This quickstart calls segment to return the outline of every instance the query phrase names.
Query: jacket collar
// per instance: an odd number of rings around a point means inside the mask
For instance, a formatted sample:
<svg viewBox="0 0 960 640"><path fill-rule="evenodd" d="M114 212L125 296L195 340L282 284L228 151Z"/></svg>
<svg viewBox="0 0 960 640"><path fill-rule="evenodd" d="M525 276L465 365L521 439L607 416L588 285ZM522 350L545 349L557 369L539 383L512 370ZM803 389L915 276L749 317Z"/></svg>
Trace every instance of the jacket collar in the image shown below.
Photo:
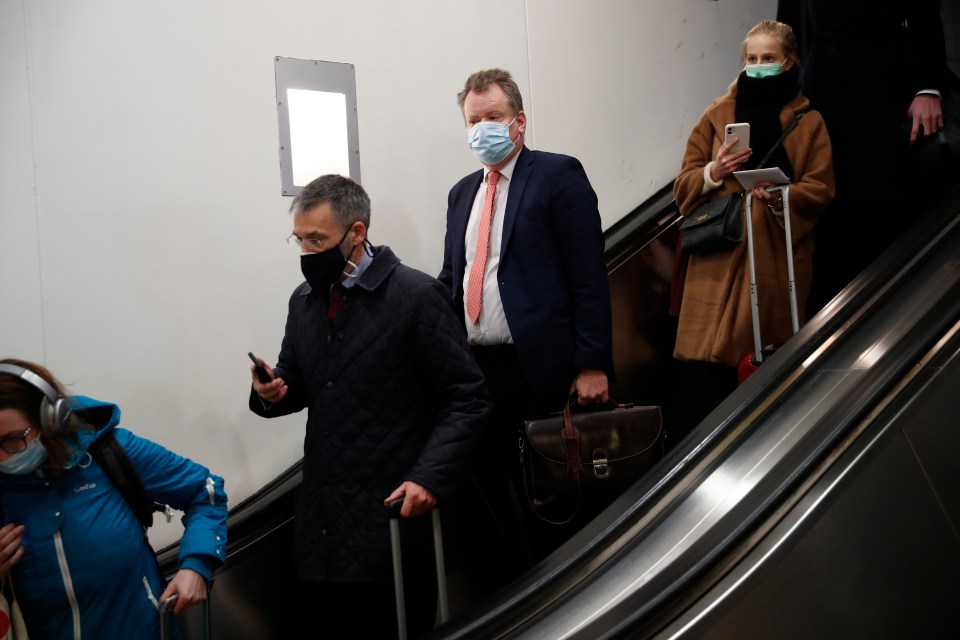
<svg viewBox="0 0 960 640"><path fill-rule="evenodd" d="M373 258L371 264L360 276L355 285L371 291L377 289L390 275L400 263L400 260L388 246L384 245L377 247L373 247Z"/></svg>

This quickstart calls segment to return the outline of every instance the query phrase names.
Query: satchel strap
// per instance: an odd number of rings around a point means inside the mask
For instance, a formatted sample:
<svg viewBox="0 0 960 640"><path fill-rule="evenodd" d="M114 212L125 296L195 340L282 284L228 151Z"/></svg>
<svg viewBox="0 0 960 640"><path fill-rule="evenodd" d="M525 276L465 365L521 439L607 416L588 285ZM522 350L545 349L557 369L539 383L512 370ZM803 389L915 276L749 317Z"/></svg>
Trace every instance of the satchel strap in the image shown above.
<svg viewBox="0 0 960 640"><path fill-rule="evenodd" d="M806 111L802 112L798 112L790 123L778 139L763 158L757 166L756 169L763 169L774 152L782 143L789 133L795 128L799 121L805 114Z"/></svg>
<svg viewBox="0 0 960 640"><path fill-rule="evenodd" d="M563 412L564 430L561 436L565 447L567 462L567 472L575 482L579 483L579 479L582 472L582 462L579 447L579 432L573 427L570 407L577 401L578 393L573 390L564 406ZM622 404L609 399L602 406L611 409L624 409L633 405Z"/></svg>
<svg viewBox="0 0 960 640"><path fill-rule="evenodd" d="M579 450L579 432L573 427L570 409L570 400L564 406L563 414L564 430L561 437L565 447L567 462L567 474L579 485L581 470L581 460ZM570 396L572 401L574 396Z"/></svg>
<svg viewBox="0 0 960 640"><path fill-rule="evenodd" d="M528 479L528 472L525 468L521 468L521 473L523 481L524 490L527 500L532 512L541 520L549 524L558 525L563 525L572 521L579 511L581 500L581 486L578 477L574 485L576 493L576 499L574 507L568 516L562 519L555 520L548 517L542 513L537 509L535 496L530 486L532 479ZM521 448L521 456L523 455Z"/></svg>

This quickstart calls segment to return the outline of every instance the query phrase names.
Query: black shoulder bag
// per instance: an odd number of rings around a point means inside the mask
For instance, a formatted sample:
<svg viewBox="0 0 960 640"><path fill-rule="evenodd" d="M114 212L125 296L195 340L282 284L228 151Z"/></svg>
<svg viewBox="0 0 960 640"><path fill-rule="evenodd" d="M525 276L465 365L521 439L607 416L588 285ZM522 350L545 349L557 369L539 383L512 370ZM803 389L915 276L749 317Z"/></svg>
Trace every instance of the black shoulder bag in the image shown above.
<svg viewBox="0 0 960 640"><path fill-rule="evenodd" d="M681 225L681 246L683 251L689 254L704 255L729 249L740 244L743 240L743 222L742 205L744 193L742 190L707 202L689 214ZM763 168L773 153L798 122L805 112L799 112L764 157L756 168Z"/></svg>

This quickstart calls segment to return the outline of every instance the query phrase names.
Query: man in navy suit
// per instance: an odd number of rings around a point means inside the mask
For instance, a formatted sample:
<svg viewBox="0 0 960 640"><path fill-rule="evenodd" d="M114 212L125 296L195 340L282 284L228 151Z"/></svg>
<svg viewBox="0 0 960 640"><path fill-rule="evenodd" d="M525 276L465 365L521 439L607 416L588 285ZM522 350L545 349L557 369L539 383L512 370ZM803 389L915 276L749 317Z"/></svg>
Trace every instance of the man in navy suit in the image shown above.
<svg viewBox="0 0 960 640"><path fill-rule="evenodd" d="M509 73L496 68L471 74L458 98L467 129L468 145L484 167L460 180L449 192L444 260L439 280L449 288L454 307L463 319L469 342L495 402L486 452L480 454L483 471L476 473L488 500L499 500L492 476L510 474L521 493L516 434L524 419L559 411L571 392L576 392L581 405L608 400L608 382L613 373L610 296L603 252L604 246L597 199L580 162L573 157L528 149L524 144L527 120L519 90ZM550 550L541 544L533 550L537 557ZM490 472L494 463L500 464L500 475Z"/></svg>

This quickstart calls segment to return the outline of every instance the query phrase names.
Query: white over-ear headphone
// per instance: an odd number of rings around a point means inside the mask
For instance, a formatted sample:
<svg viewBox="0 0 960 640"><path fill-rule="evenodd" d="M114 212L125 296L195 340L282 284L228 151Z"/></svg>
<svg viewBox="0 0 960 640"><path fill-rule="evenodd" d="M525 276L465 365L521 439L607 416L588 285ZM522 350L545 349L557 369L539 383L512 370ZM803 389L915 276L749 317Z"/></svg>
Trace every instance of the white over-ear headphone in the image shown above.
<svg viewBox="0 0 960 640"><path fill-rule="evenodd" d="M37 374L29 370L12 364L0 363L0 374L8 374L19 378L41 391L45 396L41 402L39 418L42 429L53 435L61 435L67 432L70 410L67 398L61 395L47 382Z"/></svg>

